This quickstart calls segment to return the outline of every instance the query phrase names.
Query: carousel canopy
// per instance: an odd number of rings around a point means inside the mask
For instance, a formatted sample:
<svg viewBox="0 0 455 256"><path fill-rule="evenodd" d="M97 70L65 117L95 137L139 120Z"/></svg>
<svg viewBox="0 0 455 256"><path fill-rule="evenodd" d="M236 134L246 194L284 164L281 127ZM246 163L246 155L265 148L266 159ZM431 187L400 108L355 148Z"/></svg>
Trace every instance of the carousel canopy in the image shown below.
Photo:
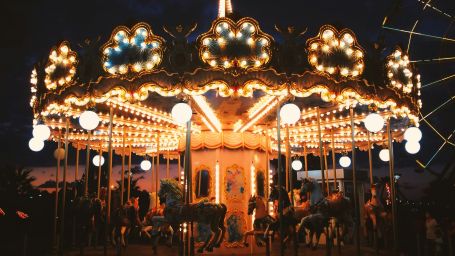
<svg viewBox="0 0 455 256"><path fill-rule="evenodd" d="M50 139L56 140L69 122L69 140L75 147L84 147L89 140L93 148L107 148L109 116L109 109L113 107L113 147L117 154L124 152L123 148L130 146L135 154L154 154L158 151L182 151L185 146L185 126L174 121L171 115L172 106L180 102L189 102L193 111L191 148L196 149L225 147L233 149L242 148L277 151L277 108L290 102L298 106L300 116L295 124L280 124L289 128L291 151L298 154L304 152L317 154L319 145L318 132L322 132L322 141L337 152L352 151L349 109L354 108L355 140L359 149L366 149L368 137L372 144L385 144L385 134L379 119L376 132L368 134L364 119L373 112L386 120L391 119L392 135L395 140L402 141L404 130L409 126L417 125L420 106L420 78L409 61L409 56L398 47L385 58L381 57L382 45L376 44L369 53L358 43L355 33L349 29L323 25L317 35L307 36L299 27L275 28L282 38L278 44L271 35L264 33L254 18L233 16L230 1L221 1L218 17L208 31L198 36L196 41L189 43L188 36L196 29L196 24L190 26L164 27L161 35L152 30L153 24L139 23L132 27L118 26L107 41L89 40L78 46L65 41L50 50L49 57L36 65L31 78L31 106L34 112L34 124L43 123L52 129ZM100 122L89 136L78 120L86 109L98 114ZM299 43L306 37L306 43Z"/></svg>

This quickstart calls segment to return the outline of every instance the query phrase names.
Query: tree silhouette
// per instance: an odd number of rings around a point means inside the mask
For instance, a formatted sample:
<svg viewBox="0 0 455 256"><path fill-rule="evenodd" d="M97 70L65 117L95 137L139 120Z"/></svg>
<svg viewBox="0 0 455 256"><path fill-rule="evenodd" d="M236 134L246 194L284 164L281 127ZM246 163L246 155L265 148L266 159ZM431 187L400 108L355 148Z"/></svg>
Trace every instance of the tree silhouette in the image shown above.
<svg viewBox="0 0 455 256"><path fill-rule="evenodd" d="M28 195L36 191L31 183L35 180L35 177L31 176L30 177L31 169L27 169L23 167L16 167L9 165L0 167L0 192L3 196L14 197L20 197Z"/></svg>

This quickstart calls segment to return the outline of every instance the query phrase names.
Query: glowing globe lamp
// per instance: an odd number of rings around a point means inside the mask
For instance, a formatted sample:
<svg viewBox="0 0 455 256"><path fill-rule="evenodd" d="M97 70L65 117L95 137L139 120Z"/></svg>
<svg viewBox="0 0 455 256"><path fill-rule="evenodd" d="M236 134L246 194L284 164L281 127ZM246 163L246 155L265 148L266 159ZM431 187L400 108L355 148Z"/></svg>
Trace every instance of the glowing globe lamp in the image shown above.
<svg viewBox="0 0 455 256"><path fill-rule="evenodd" d="M283 123L286 124L292 125L296 123L300 118L301 116L301 112L298 106L292 103L288 103L288 104L283 105L280 110L280 117Z"/></svg>
<svg viewBox="0 0 455 256"><path fill-rule="evenodd" d="M28 144L30 149L35 152L38 152L42 150L44 146L44 141L35 137L31 139Z"/></svg>
<svg viewBox="0 0 455 256"><path fill-rule="evenodd" d="M408 141L409 142L418 142L420 141L422 137L422 133L419 128L415 127L411 127L407 128L404 134L404 139Z"/></svg>
<svg viewBox="0 0 455 256"><path fill-rule="evenodd" d="M151 169L152 165L150 161L148 160L143 160L140 164L141 169L145 171L147 171Z"/></svg>
<svg viewBox="0 0 455 256"><path fill-rule="evenodd" d="M33 134L33 137L44 141L45 140L46 140L50 137L51 133L49 127L44 124L39 124L35 126L34 126L32 134Z"/></svg>
<svg viewBox="0 0 455 256"><path fill-rule="evenodd" d="M384 125L384 118L380 115L376 113L371 113L364 119L364 123L367 130L374 133L379 131L382 130L382 129Z"/></svg>
<svg viewBox="0 0 455 256"><path fill-rule="evenodd" d="M54 158L58 160L60 160L64 159L65 155L65 149L61 148L57 148L54 152Z"/></svg>
<svg viewBox="0 0 455 256"><path fill-rule="evenodd" d="M83 129L90 131L95 129L99 124L100 122L100 118L94 111L88 110L82 113L79 118L79 123Z"/></svg>
<svg viewBox="0 0 455 256"><path fill-rule="evenodd" d="M92 160L93 164L98 167L98 166L102 165L100 166L103 166L105 161L104 157L99 155L95 155Z"/></svg>
<svg viewBox="0 0 455 256"><path fill-rule="evenodd" d="M179 124L184 124L191 120L192 114L192 110L190 106L186 103L177 103L172 109L171 113L173 120L177 122Z"/></svg>
<svg viewBox="0 0 455 256"><path fill-rule="evenodd" d="M387 149L383 149L379 152L379 156L382 161L387 162L390 160L389 150Z"/></svg>
<svg viewBox="0 0 455 256"><path fill-rule="evenodd" d="M343 167L345 168L350 166L351 164L351 159L347 156L342 156L339 160L339 164Z"/></svg>
<svg viewBox="0 0 455 256"><path fill-rule="evenodd" d="M406 151L410 154L415 154L419 152L421 147L419 142L409 141L407 143L406 141L405 147Z"/></svg>
<svg viewBox="0 0 455 256"><path fill-rule="evenodd" d="M301 170L303 166L301 161L297 159L293 161L291 165L293 170L299 171Z"/></svg>

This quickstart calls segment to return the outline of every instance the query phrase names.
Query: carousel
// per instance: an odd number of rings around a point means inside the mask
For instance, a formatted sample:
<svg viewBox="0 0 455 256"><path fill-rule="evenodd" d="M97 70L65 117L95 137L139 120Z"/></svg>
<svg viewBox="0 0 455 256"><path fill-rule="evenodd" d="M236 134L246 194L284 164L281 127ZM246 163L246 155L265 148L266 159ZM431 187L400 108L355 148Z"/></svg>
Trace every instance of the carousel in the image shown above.
<svg viewBox="0 0 455 256"><path fill-rule="evenodd" d="M153 24L139 23L131 27L121 26L115 28L107 41L87 40L80 46L64 41L51 48L48 58L36 64L31 77L31 106L34 112L33 137L28 144L33 151L40 151L48 140L63 145L63 180L67 174L68 147L85 150L88 157L91 151L108 154L107 184L112 184L112 161L114 153L122 157L122 180L130 177L132 154L144 157L141 168L152 171L156 198L163 184L168 187L174 177L182 188L183 204L205 203L225 206L225 216L219 220L226 229L224 239L215 234L214 245L208 245L208 249L219 246L218 252L244 250L243 233L253 228L254 216L248 215L248 201L253 194L267 199L273 186L284 187L293 197L293 169L308 171L307 155L319 156L322 181L321 188L326 196L336 192L336 165L352 169L355 187L356 151L370 151L374 146L382 147L381 158L388 160L393 178L393 144L404 142L408 152L415 155L420 149L419 111L421 107L420 94L420 76L413 67L406 52L397 47L385 57L381 55L382 47L376 44L365 50L350 29L324 25L315 36L298 27L275 27L280 43L262 30L258 21L249 17L240 17L233 12L230 1L220 1L219 11L209 30L190 43L188 38L196 28L196 24L157 28ZM179 223L182 236L199 248L210 230L198 224L196 218ZM178 159L178 177L159 176L159 159ZM284 213L271 202L264 206L272 217L278 218ZM129 198L130 187L121 184L121 204ZM110 219L111 186L107 186L107 223ZM85 174L87 178L91 159L87 158ZM93 162L100 164L105 159L97 155ZM271 159L278 159L278 167L271 166ZM327 182L326 177L334 175L335 183ZM353 197L357 214L360 203ZM85 193L88 193L88 179L85 179ZM275 173L280 177L274 182L272 178ZM332 168L328 168L329 155Z"/></svg>

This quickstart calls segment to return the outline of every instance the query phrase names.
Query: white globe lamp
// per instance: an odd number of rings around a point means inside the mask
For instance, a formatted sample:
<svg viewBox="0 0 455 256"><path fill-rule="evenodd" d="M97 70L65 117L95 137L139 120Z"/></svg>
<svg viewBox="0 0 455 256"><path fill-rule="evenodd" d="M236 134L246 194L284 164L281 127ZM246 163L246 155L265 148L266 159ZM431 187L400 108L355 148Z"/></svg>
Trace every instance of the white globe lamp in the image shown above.
<svg viewBox="0 0 455 256"><path fill-rule="evenodd" d="M389 149L383 149L379 152L379 156L382 161L387 162L390 160Z"/></svg>
<svg viewBox="0 0 455 256"><path fill-rule="evenodd" d="M296 170L294 171L299 171L301 170L303 166L301 161L297 159L293 161L291 165L292 167L292 169Z"/></svg>
<svg viewBox="0 0 455 256"><path fill-rule="evenodd" d="M421 147L419 142L409 141L407 143L406 141L405 147L406 151L410 154L415 154L419 152Z"/></svg>
<svg viewBox="0 0 455 256"><path fill-rule="evenodd" d="M288 104L283 105L280 110L280 115L281 121L285 124L292 125L296 123L300 118L301 116L301 112L298 106L292 103L288 103Z"/></svg>
<svg viewBox="0 0 455 256"><path fill-rule="evenodd" d="M30 149L35 152L38 152L42 150L44 146L44 141L35 137L31 139L28 144Z"/></svg>
<svg viewBox="0 0 455 256"><path fill-rule="evenodd" d="M152 165L150 161L148 160L143 160L140 164L141 169L145 171L147 171L151 169Z"/></svg>
<svg viewBox="0 0 455 256"><path fill-rule="evenodd" d="M89 110L85 110L80 116L79 119L79 123L83 129L90 131L95 129L99 124L100 123L100 119L98 115L93 111Z"/></svg>
<svg viewBox="0 0 455 256"><path fill-rule="evenodd" d="M408 128L407 128L404 134L404 139L408 141L409 142L419 142L422 138L422 133L419 128L415 127L410 127Z"/></svg>
<svg viewBox="0 0 455 256"><path fill-rule="evenodd" d="M92 160L92 162L94 165L95 166L99 167L100 165L103 166L105 161L104 157L99 155L95 155Z"/></svg>
<svg viewBox="0 0 455 256"><path fill-rule="evenodd" d="M371 113L364 119L364 123L367 130L371 132L375 133L381 130L383 130L382 129L384 125L384 118L380 115L376 113Z"/></svg>
<svg viewBox="0 0 455 256"><path fill-rule="evenodd" d="M50 137L51 133L51 132L48 126L44 124L39 124L34 126L32 134L33 134L33 137L44 141L45 140L46 140Z"/></svg>
<svg viewBox="0 0 455 256"><path fill-rule="evenodd" d="M177 122L179 124L184 124L191 120L192 114L192 110L190 106L186 103L178 103L172 108L171 113L173 120Z"/></svg>
<svg viewBox="0 0 455 256"><path fill-rule="evenodd" d="M339 160L339 164L343 167L345 168L350 166L351 164L351 159L347 156L342 156Z"/></svg>
<svg viewBox="0 0 455 256"><path fill-rule="evenodd" d="M58 160L60 160L64 159L65 155L65 149L63 148L58 148L54 151L53 155L54 153L54 158Z"/></svg>

